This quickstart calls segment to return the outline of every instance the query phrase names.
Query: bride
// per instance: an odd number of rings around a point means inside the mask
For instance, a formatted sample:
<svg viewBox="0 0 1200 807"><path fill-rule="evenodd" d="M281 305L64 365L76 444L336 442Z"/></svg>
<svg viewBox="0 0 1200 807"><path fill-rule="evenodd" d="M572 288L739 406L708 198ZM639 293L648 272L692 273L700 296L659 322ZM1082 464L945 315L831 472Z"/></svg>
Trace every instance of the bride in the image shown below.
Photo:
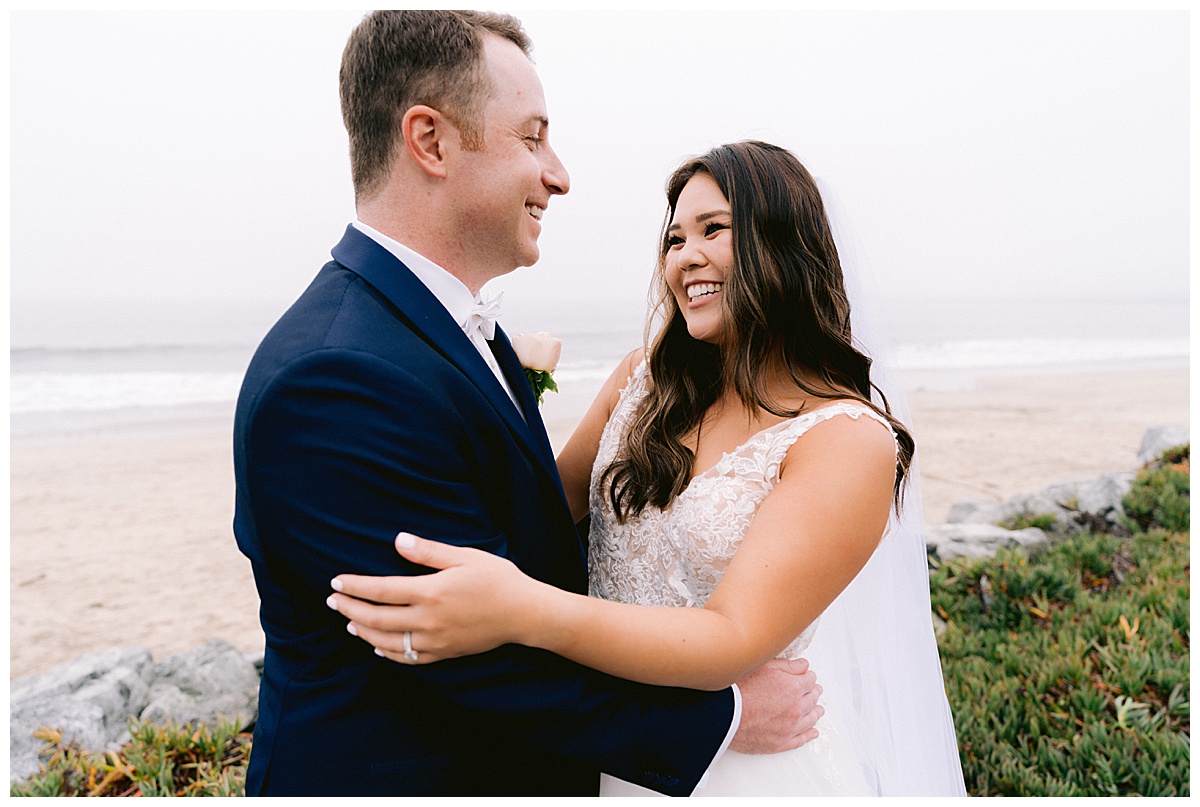
<svg viewBox="0 0 1200 807"><path fill-rule="evenodd" d="M400 550L409 560L444 571L428 576L379 579L340 575L338 608L376 651L401 663L428 663L512 643L540 647L616 676L652 684L722 689L774 657L808 657L824 688L818 738L788 753L759 756L726 751L696 795L966 795L931 625L924 546L914 482L914 442L902 420L893 414L864 346L860 312L852 318L838 251L817 184L793 154L764 142L746 141L720 146L680 167L668 180L668 211L657 268L662 325L648 349L633 352L615 371L557 459L563 485L576 519L590 514L590 598L532 581L502 557L415 538ZM601 795L650 793L606 776Z"/></svg>

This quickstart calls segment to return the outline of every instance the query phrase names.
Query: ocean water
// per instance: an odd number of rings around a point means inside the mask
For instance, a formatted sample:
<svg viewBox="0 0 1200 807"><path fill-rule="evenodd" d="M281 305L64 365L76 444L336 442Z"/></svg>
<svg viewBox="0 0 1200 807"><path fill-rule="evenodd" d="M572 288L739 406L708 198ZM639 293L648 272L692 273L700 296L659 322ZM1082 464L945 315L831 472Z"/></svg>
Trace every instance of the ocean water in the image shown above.
<svg viewBox="0 0 1200 807"><path fill-rule="evenodd" d="M284 306L267 303L193 303L174 311L159 305L106 305L88 315L14 309L10 371L10 412L13 439L122 424L168 422L174 417L229 418L252 350ZM968 386L977 374L1010 370L1058 372L1121 365L1186 366L1189 360L1188 309L1186 302L1028 302L893 300L882 308L894 351L893 361L910 385ZM501 322L508 332L547 330L564 340L563 358L556 376L561 389L596 390L622 356L642 342L644 307L638 303L577 301L548 308L506 300Z"/></svg>

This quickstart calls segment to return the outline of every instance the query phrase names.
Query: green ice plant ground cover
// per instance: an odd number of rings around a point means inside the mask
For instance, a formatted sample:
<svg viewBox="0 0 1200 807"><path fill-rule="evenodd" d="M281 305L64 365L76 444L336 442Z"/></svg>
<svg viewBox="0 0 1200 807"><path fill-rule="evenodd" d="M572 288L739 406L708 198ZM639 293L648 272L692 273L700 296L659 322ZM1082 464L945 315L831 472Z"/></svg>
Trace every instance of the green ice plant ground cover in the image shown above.
<svg viewBox="0 0 1200 807"><path fill-rule="evenodd" d="M238 732L235 723L221 723L214 731L202 726L160 726L130 720L131 741L118 752L91 753L63 743L60 732L52 729L41 729L36 736L45 741L43 769L29 780L11 785L10 796L244 796L245 768L250 748L250 734Z"/></svg>
<svg viewBox="0 0 1200 807"><path fill-rule="evenodd" d="M947 690L953 710L968 792L980 796L1190 795L1190 582L1189 449L1181 446L1141 473L1125 501L1127 537L1089 532L1073 536L1036 555L1005 550L992 559L951 561L934 570L931 585L933 609L947 624L938 638Z"/></svg>
<svg viewBox="0 0 1200 807"><path fill-rule="evenodd" d="M931 576L932 608L947 624L938 639L948 695L953 710L968 793L972 795L1190 795L1189 448L1180 446L1141 472L1125 502L1127 537L1091 532L1075 535L1036 555L1005 550L992 559L951 561L936 568ZM53 728L38 733L46 741L43 771L9 790L13 796L88 795L242 795L251 737L232 726L159 726L131 722L131 742L118 752L94 754L70 747Z"/></svg>

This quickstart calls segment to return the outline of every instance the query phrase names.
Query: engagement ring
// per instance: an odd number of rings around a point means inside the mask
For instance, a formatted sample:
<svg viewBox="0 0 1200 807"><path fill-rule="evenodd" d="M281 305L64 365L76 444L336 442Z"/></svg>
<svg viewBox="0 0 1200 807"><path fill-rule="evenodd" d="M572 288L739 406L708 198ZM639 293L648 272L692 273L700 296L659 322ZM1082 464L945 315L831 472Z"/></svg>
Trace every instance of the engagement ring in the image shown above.
<svg viewBox="0 0 1200 807"><path fill-rule="evenodd" d="M415 664L418 660L418 653L411 647L411 631L405 631L403 635L404 655L404 659Z"/></svg>

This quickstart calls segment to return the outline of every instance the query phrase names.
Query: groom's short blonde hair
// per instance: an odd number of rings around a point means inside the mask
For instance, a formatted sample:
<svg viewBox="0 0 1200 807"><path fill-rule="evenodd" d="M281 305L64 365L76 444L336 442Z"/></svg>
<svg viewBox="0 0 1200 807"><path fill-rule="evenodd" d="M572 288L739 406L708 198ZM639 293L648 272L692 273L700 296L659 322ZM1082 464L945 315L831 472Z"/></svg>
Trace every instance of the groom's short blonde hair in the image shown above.
<svg viewBox="0 0 1200 807"><path fill-rule="evenodd" d="M351 165L356 200L370 199L383 186L392 157L401 141L400 124L407 109L420 103L441 111L460 129L466 149L482 149L484 111L491 89L483 56L483 37L489 33L510 40L530 56L532 46L518 19L510 15L490 12L431 10L372 11L353 31L344 50L340 72L340 93L343 119L349 136Z"/></svg>

